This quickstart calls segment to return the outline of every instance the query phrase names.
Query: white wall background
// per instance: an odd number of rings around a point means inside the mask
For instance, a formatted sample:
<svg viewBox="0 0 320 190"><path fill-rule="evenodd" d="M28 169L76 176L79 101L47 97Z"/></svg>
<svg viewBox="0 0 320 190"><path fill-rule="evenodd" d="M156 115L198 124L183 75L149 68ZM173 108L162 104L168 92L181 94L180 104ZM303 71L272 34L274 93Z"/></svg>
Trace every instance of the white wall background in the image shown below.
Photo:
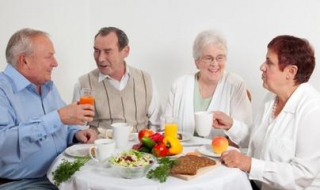
<svg viewBox="0 0 320 190"><path fill-rule="evenodd" d="M170 86L174 79L183 74L192 73L196 71L192 57L192 46L195 36L203 30L215 28L219 30L227 39L229 50L227 65L227 69L240 75L246 80L248 87L252 93L254 110L258 107L266 91L261 85L261 74L259 67L265 58L267 44L273 37L283 34L288 34L306 38L313 44L316 52L316 58L320 58L320 0L270 0L266 1L248 0L116 0L56 0L52 1L40 0L0 0L0 71L6 67L5 49L10 36L16 31L22 28L27 27L44 30L50 34L55 45L56 55L59 65L54 71L53 78L62 95L66 102L71 102L73 86L79 76L95 68L95 63L92 56L93 37L100 28L106 26L115 26L124 30L130 39L131 52L127 60L128 64L147 71L151 74L157 86L162 102L165 103ZM320 91L320 71L318 64L311 79L312 84Z"/></svg>

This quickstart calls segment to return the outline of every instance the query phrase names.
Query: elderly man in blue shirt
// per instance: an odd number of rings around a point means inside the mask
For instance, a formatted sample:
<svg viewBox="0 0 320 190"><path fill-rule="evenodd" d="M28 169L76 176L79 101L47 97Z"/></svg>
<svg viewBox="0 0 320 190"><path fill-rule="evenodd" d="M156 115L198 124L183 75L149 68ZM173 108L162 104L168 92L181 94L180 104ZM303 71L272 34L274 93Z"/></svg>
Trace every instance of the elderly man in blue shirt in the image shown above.
<svg viewBox="0 0 320 190"><path fill-rule="evenodd" d="M92 129L82 130L76 125L83 125L87 122L91 122L94 115L94 106L89 104L79 105L75 103L67 106L61 98L57 89L51 79L51 74L54 67L58 65L54 55L55 52L53 44L45 32L31 29L22 29L14 34L9 41L6 50L6 57L8 64L4 71L0 73L0 169L0 189L4 190L35 189L58 189L49 182L45 175L48 169L55 158L69 146L77 142L86 143L91 143L97 138L96 134Z"/></svg>

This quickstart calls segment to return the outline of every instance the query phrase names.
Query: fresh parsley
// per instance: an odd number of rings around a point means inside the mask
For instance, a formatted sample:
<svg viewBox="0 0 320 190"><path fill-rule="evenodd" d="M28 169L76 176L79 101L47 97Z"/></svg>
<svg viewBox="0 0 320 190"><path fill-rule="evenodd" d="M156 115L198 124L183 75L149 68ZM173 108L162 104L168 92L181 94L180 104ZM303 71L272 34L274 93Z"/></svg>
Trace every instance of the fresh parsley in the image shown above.
<svg viewBox="0 0 320 190"><path fill-rule="evenodd" d="M154 169L150 170L147 174L147 178L151 179L153 178L158 179L161 183L165 182L170 173L171 168L172 168L177 161L176 159L171 159L167 157L163 157L163 158L158 159L159 166L158 166Z"/></svg>
<svg viewBox="0 0 320 190"><path fill-rule="evenodd" d="M90 158L89 156L85 156L87 157L75 158L75 160L71 162L65 159L63 159L63 161L57 168L53 173L52 171L54 183L57 187L58 186L63 182L67 181L71 176L83 166L86 162L90 160Z"/></svg>

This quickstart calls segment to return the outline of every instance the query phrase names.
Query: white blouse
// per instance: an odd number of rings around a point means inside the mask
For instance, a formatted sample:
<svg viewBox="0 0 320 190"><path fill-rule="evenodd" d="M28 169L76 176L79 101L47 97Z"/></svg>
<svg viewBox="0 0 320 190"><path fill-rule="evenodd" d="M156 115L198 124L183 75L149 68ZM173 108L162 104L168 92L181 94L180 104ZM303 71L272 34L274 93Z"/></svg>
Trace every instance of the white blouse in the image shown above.
<svg viewBox="0 0 320 190"><path fill-rule="evenodd" d="M268 94L260 111L255 119L251 130L247 125L235 120L233 126L225 133L234 141L244 146L249 141L248 155L252 157L251 171L248 178L262 182L262 190L271 189L320 189L320 181L318 175L320 171L320 95L310 84L304 83L299 86L289 99L281 112L274 120L270 120L272 112L275 95Z"/></svg>

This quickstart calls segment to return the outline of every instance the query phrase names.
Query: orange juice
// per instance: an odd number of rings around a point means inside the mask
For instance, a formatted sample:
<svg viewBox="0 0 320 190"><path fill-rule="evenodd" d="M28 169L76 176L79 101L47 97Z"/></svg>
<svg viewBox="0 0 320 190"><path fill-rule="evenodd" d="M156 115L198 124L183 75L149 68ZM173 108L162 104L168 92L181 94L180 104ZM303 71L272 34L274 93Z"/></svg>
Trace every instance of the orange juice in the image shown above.
<svg viewBox="0 0 320 190"><path fill-rule="evenodd" d="M164 135L165 137L170 136L177 138L178 127L177 123L166 123L165 126Z"/></svg>
<svg viewBox="0 0 320 190"><path fill-rule="evenodd" d="M84 96L80 97L80 99L79 104L89 104L93 105L94 103L94 97L90 96Z"/></svg>

